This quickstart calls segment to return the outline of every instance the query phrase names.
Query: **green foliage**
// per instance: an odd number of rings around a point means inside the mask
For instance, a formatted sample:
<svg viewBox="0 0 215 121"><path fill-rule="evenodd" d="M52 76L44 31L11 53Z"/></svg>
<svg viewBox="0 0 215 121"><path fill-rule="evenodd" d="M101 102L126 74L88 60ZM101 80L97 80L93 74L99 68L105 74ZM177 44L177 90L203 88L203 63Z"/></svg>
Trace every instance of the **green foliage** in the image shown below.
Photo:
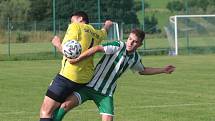
<svg viewBox="0 0 215 121"><path fill-rule="evenodd" d="M196 2L196 6L199 7L205 12L207 11L207 8L209 4L209 1L207 0L197 0Z"/></svg>
<svg viewBox="0 0 215 121"><path fill-rule="evenodd" d="M114 21L128 23L139 23L135 12L134 10L135 8L133 0L119 0L115 1L111 0L104 0L106 1L101 0L100 3L100 13L102 21L106 20L107 19L111 19ZM90 0L84 0L80 1L74 0L76 1L70 0L66 0L62 1L57 1L57 13L58 19L66 19L68 20L73 12L79 10L81 10L87 12L89 16L91 22L98 22L98 5L96 0L88 1ZM89 6L91 6L90 8L89 10Z"/></svg>
<svg viewBox="0 0 215 121"><path fill-rule="evenodd" d="M29 9L29 4L30 4L28 0L1 0L0 5L0 20L4 20L7 21L7 18L10 18L10 20L19 21L25 21L27 18L27 12Z"/></svg>
<svg viewBox="0 0 215 121"><path fill-rule="evenodd" d="M28 12L28 16L27 20L32 22L37 21L39 25L40 24L43 24L43 29L50 30L52 26L52 0L29 0L30 2L30 7ZM40 29L39 27L38 29Z"/></svg>
<svg viewBox="0 0 215 121"><path fill-rule="evenodd" d="M98 19L98 7L97 0L56 0L56 20L57 26L61 26L61 29L64 30L67 28L69 21L70 23L70 18L73 12L78 11L85 11L89 16L91 24L92 23L99 22ZM117 22L129 23L133 23L138 24L139 22L137 18L135 5L133 0L119 0L115 1L111 0L104 0L106 1L101 0L100 3L100 12L101 22L102 22L107 19L110 19ZM52 1L36 0L30 0L30 8L28 12L28 20L31 21L40 21L40 23L43 23L52 21ZM43 26L49 29L51 28L52 23Z"/></svg>
<svg viewBox="0 0 215 121"><path fill-rule="evenodd" d="M52 13L51 15L52 11L51 12L52 8L52 4L50 0L49 1L43 0L30 0L30 10L28 12L28 20L33 21L31 20L36 21L34 20L38 21L42 21L45 20L49 17L51 17Z"/></svg>
<svg viewBox="0 0 215 121"><path fill-rule="evenodd" d="M213 0L190 0L186 1L180 0L176 0L178 1L172 1L168 2L167 6L165 7L172 12L183 12L185 10L190 10L188 11L193 13L191 14L195 14L208 13L208 11L214 12L215 11L214 7L215 5L215 1Z"/></svg>
<svg viewBox="0 0 215 121"><path fill-rule="evenodd" d="M168 9L172 12L177 11L182 11L184 8L184 6L182 2L180 1L171 1L173 2L169 2L166 7Z"/></svg>
<svg viewBox="0 0 215 121"><path fill-rule="evenodd" d="M187 2L188 4L189 9L193 10L191 9L197 9L198 11L201 10L205 12L207 11L207 7L208 7L211 0L191 0ZM211 5L213 5L212 3Z"/></svg>
<svg viewBox="0 0 215 121"><path fill-rule="evenodd" d="M146 1L150 6L150 8L156 9L154 8L161 9L166 9L166 7L167 3L172 1L174 0L143 0ZM141 0L135 0L138 1L143 1Z"/></svg>
<svg viewBox="0 0 215 121"><path fill-rule="evenodd" d="M139 23L137 19L136 12L135 14L134 7L134 2L131 0L119 0L115 1L111 0L104 0L106 1L101 1L101 18L104 22L105 19L111 19L118 22L131 23ZM94 5L94 12L90 12L89 10L89 15L94 17L94 21L93 19L94 23L95 21L98 22L95 18L97 18L97 12L98 14L97 6L94 1L94 3L91 4Z"/></svg>
<svg viewBox="0 0 215 121"><path fill-rule="evenodd" d="M25 43L29 41L29 39L28 35L22 32L18 31L17 31L16 35L16 39L18 43Z"/></svg>
<svg viewBox="0 0 215 121"><path fill-rule="evenodd" d="M161 32L160 28L159 30L157 26L158 22L158 21L154 14L150 17L152 18L149 18L149 16L146 16L144 19L144 25L145 25L144 29L146 33L150 33L151 34L156 33L160 33Z"/></svg>
<svg viewBox="0 0 215 121"><path fill-rule="evenodd" d="M134 3L135 11L139 11L142 10L142 1L135 1ZM149 3L144 1L144 9L150 8L150 5L148 4Z"/></svg>

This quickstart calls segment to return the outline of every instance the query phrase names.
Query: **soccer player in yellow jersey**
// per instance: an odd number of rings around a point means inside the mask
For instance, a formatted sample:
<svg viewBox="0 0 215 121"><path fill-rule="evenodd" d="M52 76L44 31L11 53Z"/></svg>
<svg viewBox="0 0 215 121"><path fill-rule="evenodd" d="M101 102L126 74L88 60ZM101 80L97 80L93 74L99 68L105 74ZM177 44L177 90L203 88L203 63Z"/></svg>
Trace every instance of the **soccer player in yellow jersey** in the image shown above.
<svg viewBox="0 0 215 121"><path fill-rule="evenodd" d="M85 60L79 63L75 64L70 64L65 56L64 58L63 56L62 62L62 66L59 74L57 74L53 81L50 85L48 89L40 110L40 121L53 121L52 117L53 115L54 110L58 108L65 100L68 96L72 94L75 90L79 89L88 83L93 74L93 59L92 57ZM73 14L71 18L71 23L68 28L64 38L62 44L70 40L75 40L79 42L81 44L82 48L82 52L94 46L99 44L101 41L105 39L107 35L107 31L113 23L110 21L106 21L104 26L101 30L97 30L92 27L92 26L88 24L89 22L88 16L85 12L81 11L78 11ZM57 43L55 43L55 46L58 46L60 51L61 50L61 46ZM60 39L57 37L55 37L56 41Z"/></svg>

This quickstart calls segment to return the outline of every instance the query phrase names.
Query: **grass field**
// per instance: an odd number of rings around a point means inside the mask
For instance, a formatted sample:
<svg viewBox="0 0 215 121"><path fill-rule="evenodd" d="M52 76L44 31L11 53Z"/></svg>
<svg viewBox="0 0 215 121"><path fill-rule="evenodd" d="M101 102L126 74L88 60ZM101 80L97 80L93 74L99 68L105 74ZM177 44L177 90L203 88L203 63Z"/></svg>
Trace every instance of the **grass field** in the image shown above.
<svg viewBox="0 0 215 121"><path fill-rule="evenodd" d="M11 54L16 54L27 53L25 52L29 53L33 53L46 52L50 52L54 50L54 48L51 43L52 42L42 42L38 43L11 43L10 46L10 50ZM1 52L0 54L8 54L8 47L9 49L8 45L9 47L8 43L6 44L0 44Z"/></svg>
<svg viewBox="0 0 215 121"><path fill-rule="evenodd" d="M9 47L7 43L3 44L0 44L0 60L26 60L51 59L55 59L54 53L55 53L54 47L52 46L50 42L43 42L39 43L11 43L10 46L10 58L8 49ZM198 37L200 36L196 37L190 37L189 40L189 46L186 38L177 38L179 39L178 43L179 49L179 54L182 55L188 54L188 50L190 55L191 54L204 54L215 53L215 48L214 37L208 36L209 37L204 36ZM170 46L168 39L163 37L159 37L161 38L146 38L144 45L140 48L142 49L145 47L146 50L150 50L150 55L156 55L160 54L160 55L164 54L167 55L169 50ZM149 52L144 51L148 54ZM173 44L174 46L174 42L172 42ZM162 52L165 51L165 53Z"/></svg>
<svg viewBox="0 0 215 121"><path fill-rule="evenodd" d="M118 80L118 88L115 95L115 114L116 112L115 120L118 121L215 121L215 80L214 76L215 68L215 54L212 55L178 56L177 57L163 56L147 56L143 58L143 63L147 66L156 66L160 67L169 63L176 66L176 72L171 75L140 76L128 71ZM39 108L43 99L43 97L48 85L54 76L59 71L60 65L60 60L39 60L35 61L0 61L0 98L1 96L0 104L0 121L38 121L39 117ZM64 121L100 121L100 118L97 109L93 103L89 101L89 102L73 110L66 116Z"/></svg>
<svg viewBox="0 0 215 121"><path fill-rule="evenodd" d="M32 53L49 52L53 52L54 48L51 44L50 42L45 42L47 43L11 43L10 48L10 49L11 54L15 54ZM168 40L166 38L162 38L160 39L151 39L146 41L146 44L147 48L167 48L169 47ZM8 54L8 44L0 44L0 54ZM158 43L160 44L155 44Z"/></svg>

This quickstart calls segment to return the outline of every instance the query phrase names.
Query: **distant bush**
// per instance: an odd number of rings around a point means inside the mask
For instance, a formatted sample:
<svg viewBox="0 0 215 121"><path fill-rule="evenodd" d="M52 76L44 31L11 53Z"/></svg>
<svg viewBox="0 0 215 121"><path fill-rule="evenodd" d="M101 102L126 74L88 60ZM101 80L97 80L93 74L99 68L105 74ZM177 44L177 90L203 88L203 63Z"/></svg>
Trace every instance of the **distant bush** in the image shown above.
<svg viewBox="0 0 215 121"><path fill-rule="evenodd" d="M215 0L189 0L185 2L181 0L173 0L175 1L168 2L167 6L165 7L172 12L182 12L186 10L193 14L196 13L196 14L205 13L214 13L215 1Z"/></svg>
<svg viewBox="0 0 215 121"><path fill-rule="evenodd" d="M5 41L4 42L5 35L5 31L3 31L0 27L0 36L1 40L0 38L0 43L4 43Z"/></svg>
<svg viewBox="0 0 215 121"><path fill-rule="evenodd" d="M22 32L18 31L16 35L16 42L21 43L25 43L29 41L29 39L28 35Z"/></svg>
<svg viewBox="0 0 215 121"><path fill-rule="evenodd" d="M171 1L173 2L168 2L167 6L165 7L172 12L176 11L180 11L184 10L184 6L182 2L180 1Z"/></svg>
<svg viewBox="0 0 215 121"><path fill-rule="evenodd" d="M135 11L139 11L142 10L142 2L140 1L135 1L134 6ZM150 8L150 4L149 6L148 2L144 1L144 9Z"/></svg>
<svg viewBox="0 0 215 121"><path fill-rule="evenodd" d="M144 18L144 25L145 25L144 29L146 33L152 34L157 33L161 33L161 29L160 29L157 27L158 23L158 21L154 14L151 16L151 18L147 16Z"/></svg>

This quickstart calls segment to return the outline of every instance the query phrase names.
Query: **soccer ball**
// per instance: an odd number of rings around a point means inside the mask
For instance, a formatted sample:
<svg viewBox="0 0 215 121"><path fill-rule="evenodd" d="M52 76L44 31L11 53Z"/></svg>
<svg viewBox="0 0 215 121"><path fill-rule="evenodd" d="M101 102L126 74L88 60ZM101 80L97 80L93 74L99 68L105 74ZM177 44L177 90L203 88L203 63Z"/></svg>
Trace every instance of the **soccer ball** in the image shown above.
<svg viewBox="0 0 215 121"><path fill-rule="evenodd" d="M68 58L72 59L76 58L81 54L82 48L80 44L80 43L75 40L71 40L67 41L67 42L63 44L63 52L64 56L66 56Z"/></svg>

